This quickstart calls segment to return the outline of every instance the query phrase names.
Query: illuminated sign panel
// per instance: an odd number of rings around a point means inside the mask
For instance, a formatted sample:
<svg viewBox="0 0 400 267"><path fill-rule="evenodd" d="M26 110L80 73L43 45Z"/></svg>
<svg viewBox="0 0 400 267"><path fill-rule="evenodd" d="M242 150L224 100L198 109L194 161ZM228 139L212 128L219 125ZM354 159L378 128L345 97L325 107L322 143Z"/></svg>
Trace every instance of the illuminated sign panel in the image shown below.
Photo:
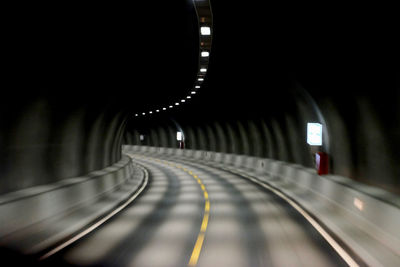
<svg viewBox="0 0 400 267"><path fill-rule="evenodd" d="M322 125L319 123L307 123L307 142L309 145L320 146L322 145Z"/></svg>
<svg viewBox="0 0 400 267"><path fill-rule="evenodd" d="M178 141L182 141L182 132L177 132L177 139Z"/></svg>

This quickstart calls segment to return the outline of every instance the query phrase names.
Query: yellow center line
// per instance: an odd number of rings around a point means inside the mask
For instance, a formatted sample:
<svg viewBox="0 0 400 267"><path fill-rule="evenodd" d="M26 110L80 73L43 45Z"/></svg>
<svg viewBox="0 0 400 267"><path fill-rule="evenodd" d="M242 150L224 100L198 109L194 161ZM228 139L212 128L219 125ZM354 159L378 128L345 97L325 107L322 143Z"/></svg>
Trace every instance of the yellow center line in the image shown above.
<svg viewBox="0 0 400 267"><path fill-rule="evenodd" d="M193 250L192 255L188 264L188 266L196 266L200 253L204 239L204 233L200 233L197 239L195 246Z"/></svg>
<svg viewBox="0 0 400 267"><path fill-rule="evenodd" d="M205 212L209 212L210 208L210 204L209 200L206 200L205 205Z"/></svg>
<svg viewBox="0 0 400 267"><path fill-rule="evenodd" d="M208 211L206 214L205 212L203 219L200 231L202 232L200 233L205 233L205 232L207 228L209 216L209 215Z"/></svg>
<svg viewBox="0 0 400 267"><path fill-rule="evenodd" d="M210 203L209 199L208 194L204 185L197 175L193 174L193 172L184 168L181 166L170 163L167 161L161 161L159 162L164 163L170 166L175 167L189 173L189 174L193 176L193 178L197 180L198 184L200 185L204 195L205 201L204 213L202 222L200 230L188 264L188 266L192 267L197 265L198 259L201 251L205 236L205 233L208 225L210 209Z"/></svg>

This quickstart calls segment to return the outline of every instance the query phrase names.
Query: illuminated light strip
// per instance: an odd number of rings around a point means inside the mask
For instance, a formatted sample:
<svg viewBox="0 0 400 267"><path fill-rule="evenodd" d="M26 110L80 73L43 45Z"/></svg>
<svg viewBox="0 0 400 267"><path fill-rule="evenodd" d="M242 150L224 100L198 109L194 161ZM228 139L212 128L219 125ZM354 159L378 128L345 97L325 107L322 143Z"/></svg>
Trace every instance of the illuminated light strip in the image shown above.
<svg viewBox="0 0 400 267"><path fill-rule="evenodd" d="M235 173L250 180L255 183L271 191L283 199L287 202L303 216L320 234L330 245L348 265L352 267L358 267L359 265L345 250L342 246L340 246L332 236L327 232L323 228L320 224L316 221L300 206L285 195L279 191L272 187L252 177L250 177L242 173L235 171L230 170L230 172Z"/></svg>
<svg viewBox="0 0 400 267"><path fill-rule="evenodd" d="M196 12L197 18L200 20L198 21L203 20L207 17L211 19L211 21L212 21L212 13L210 3L196 3L196 1L194 1L194 8ZM209 40L209 45L206 45L208 47L202 47L205 45L204 42L205 41L199 40L200 42L199 47L200 45L200 50L202 50L199 55L199 60L200 62L201 58L206 61L203 68L200 69L201 74L204 74L207 70L207 69L209 62L210 61L206 60L210 55L211 43ZM201 25L199 24L198 23L200 36L201 37L209 36L207 38L213 39L212 38L212 22L208 22L208 25L199 26ZM201 8L203 12L206 8L210 14L200 17L198 11ZM198 81L203 81L204 79L199 77ZM163 111L168 110L166 109L168 108L164 107L162 109ZM156 112L160 112L161 108L156 110ZM200 86L195 86L195 88L200 88ZM174 105L179 106L179 102ZM172 104L171 106L170 104L169 108L173 108ZM188 96L186 97L189 99L192 97ZM185 100L181 100L181 102L185 102ZM207 49L209 51L206 51L203 49ZM193 95L196 92L192 92ZM146 115L144 112L142 115ZM135 115L136 118L139 115ZM152 112L149 113L152 114Z"/></svg>
<svg viewBox="0 0 400 267"><path fill-rule="evenodd" d="M133 201L135 200L140 193L144 190L148 183L148 175L149 177L147 170L143 167L139 166L144 172L145 174L144 181L138 191L123 204L109 214L105 217L90 227L61 244L44 255L39 258L39 262L40 261L44 260L58 252L90 233L103 224L126 207Z"/></svg>

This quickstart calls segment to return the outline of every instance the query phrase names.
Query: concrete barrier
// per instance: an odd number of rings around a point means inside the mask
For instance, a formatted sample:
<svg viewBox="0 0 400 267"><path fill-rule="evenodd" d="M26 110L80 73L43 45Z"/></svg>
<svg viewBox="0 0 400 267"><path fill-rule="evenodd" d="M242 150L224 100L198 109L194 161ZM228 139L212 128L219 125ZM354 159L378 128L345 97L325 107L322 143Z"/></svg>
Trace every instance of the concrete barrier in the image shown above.
<svg viewBox="0 0 400 267"><path fill-rule="evenodd" d="M59 241L66 236L77 230L77 225L83 226L90 216L90 221L94 220L95 216L102 216L139 187L144 175L142 170L134 165L131 159L124 155L121 160L111 166L101 170L92 172L87 175L63 180L57 183L38 186L10 193L0 196L0 244L3 246L10 246L27 252L31 251L31 246L41 243L51 246L50 238L55 243ZM81 217L77 216L75 221L70 225L64 224L62 228L66 230L71 226L71 231L65 231L63 235L57 233L53 233L59 237L53 238L50 232L56 221L62 223L63 216L67 216L86 208L89 209ZM114 203L108 202L97 210L90 208L99 201L111 195L121 197L114 200ZM118 194L118 190L129 184L130 193L124 187L124 193ZM40 249L46 249L43 244ZM33 241L24 241L25 239Z"/></svg>

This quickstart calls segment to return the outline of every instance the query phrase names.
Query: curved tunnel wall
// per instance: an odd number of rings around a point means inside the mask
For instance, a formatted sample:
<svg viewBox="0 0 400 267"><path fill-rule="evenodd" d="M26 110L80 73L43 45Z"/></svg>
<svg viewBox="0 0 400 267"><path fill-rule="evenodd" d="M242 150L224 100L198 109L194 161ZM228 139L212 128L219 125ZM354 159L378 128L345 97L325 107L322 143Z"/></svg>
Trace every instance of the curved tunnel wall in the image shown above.
<svg viewBox="0 0 400 267"><path fill-rule="evenodd" d="M0 143L1 148L0 169L1 176L0 183L0 194L42 184L52 183L67 178L79 176L95 170L102 169L120 160L122 139L125 128L125 116L120 113L109 110L94 112L95 106L68 107L63 105L56 106L43 98L32 103L28 103L23 106L21 113L13 113L14 117L10 117L10 112L14 107L3 102L0 112L1 116Z"/></svg>
<svg viewBox="0 0 400 267"><path fill-rule="evenodd" d="M217 114L211 115L208 111L200 112L198 106L192 109L188 106L189 115L181 116L177 113L170 114L181 126L185 134L185 147L189 149L214 151L264 157L300 164L309 167L313 167L315 147L310 147L306 142L306 128L307 122L318 122L323 124L324 130L324 145L318 149L327 152L330 157L330 172L383 188L396 193L400 193L400 171L398 164L400 157L399 107L400 102L398 90L391 87L385 89L385 96L378 90L362 94L354 91L330 96L309 95L318 109L305 97L300 84L295 84L289 94L285 94L285 102L280 99L275 100L281 103L286 103L279 110L275 109L271 112L266 106L263 113L244 115L234 111L230 105L224 105L232 115L222 117ZM123 143L135 145L145 145L177 148L176 133L177 129L167 116L154 116L150 119L132 120ZM141 127L157 133L150 136L146 142L142 142L136 137L140 133L146 135L145 131L135 130ZM261 110L265 107L256 107Z"/></svg>
<svg viewBox="0 0 400 267"><path fill-rule="evenodd" d="M197 74L199 62L199 24L194 1L141 1L132 6L89 4L78 4L42 6L39 2L5 7L6 12L2 46L2 92L0 100L0 194L33 186L56 182L65 178L80 176L109 166L121 159L121 147L126 125L126 119L136 111L149 108L149 101L155 105L175 101L177 97L187 93ZM170 134L158 135L158 131L154 131L152 139L167 142ZM174 95L168 90L157 90L173 85Z"/></svg>

